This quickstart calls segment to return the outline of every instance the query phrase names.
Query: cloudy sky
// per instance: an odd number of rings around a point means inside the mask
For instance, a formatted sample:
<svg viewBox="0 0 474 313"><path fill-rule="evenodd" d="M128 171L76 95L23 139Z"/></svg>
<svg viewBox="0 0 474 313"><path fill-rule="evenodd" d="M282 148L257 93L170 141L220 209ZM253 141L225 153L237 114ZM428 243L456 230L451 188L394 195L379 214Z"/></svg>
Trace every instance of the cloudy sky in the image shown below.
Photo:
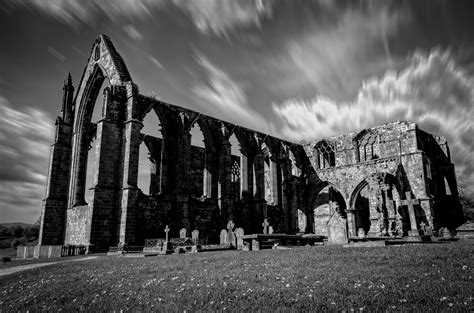
<svg viewBox="0 0 474 313"><path fill-rule="evenodd" d="M140 88L140 92L232 122L296 142L358 130L394 120L414 120L425 130L448 138L459 181L472 193L474 161L474 1L403 1L193 0L89 0L5 0L0 3L0 157L0 222L34 222L40 215L41 200L44 196L50 145L53 137L54 121L60 110L62 81L70 70L77 85L94 41L99 33L108 34L125 60L134 81Z"/></svg>

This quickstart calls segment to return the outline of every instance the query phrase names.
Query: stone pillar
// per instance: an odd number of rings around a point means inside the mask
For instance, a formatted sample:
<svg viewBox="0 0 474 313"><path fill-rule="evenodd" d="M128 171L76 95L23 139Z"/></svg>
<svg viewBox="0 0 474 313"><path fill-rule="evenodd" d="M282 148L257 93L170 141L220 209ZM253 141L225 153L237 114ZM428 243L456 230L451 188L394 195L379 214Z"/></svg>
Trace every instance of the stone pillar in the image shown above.
<svg viewBox="0 0 474 313"><path fill-rule="evenodd" d="M95 167L93 183L91 190L91 200L89 204L91 208L92 214L89 238L89 242L93 245L93 249L100 250L105 250L111 245L115 243L114 221L114 214L117 210L116 193L117 195L117 173L120 167L120 154L116 152L121 151L121 128L119 124L120 108L125 105L120 99L119 91L116 88L113 95L108 87L104 92L103 114L102 119L97 122L97 133L95 161Z"/></svg>
<svg viewBox="0 0 474 313"><path fill-rule="evenodd" d="M177 162L178 164L177 179L176 189L177 203L178 212L180 217L180 227L187 229L188 232L191 232L191 223L192 219L190 215L189 202L189 184L190 178L191 156L191 134L186 130L182 132L180 137L179 144L178 158Z"/></svg>
<svg viewBox="0 0 474 313"><path fill-rule="evenodd" d="M260 232L260 223L264 218L264 208L266 204L265 197L265 184L264 161L264 157L262 153L259 153L254 156L253 161L253 165L254 172L253 172L255 184L253 191L254 195L255 210L254 215L255 220L251 222L252 226L252 231Z"/></svg>
<svg viewBox="0 0 474 313"><path fill-rule="evenodd" d="M312 209L308 209L306 213L306 228L305 233L314 233L315 231L314 210Z"/></svg>
<svg viewBox="0 0 474 313"><path fill-rule="evenodd" d="M66 212L68 205L68 194L70 174L70 167L72 131L72 125L64 123L63 118L58 118L56 122L56 136L55 141L51 147L50 154L48 177L46 191L46 196L42 203L40 231L38 245L63 245L66 219Z"/></svg>
<svg viewBox="0 0 474 313"><path fill-rule="evenodd" d="M369 204L370 220L371 224L368 233L369 236L376 237L380 236L380 214L377 210L378 198L377 187L373 187L369 186Z"/></svg>
<svg viewBox="0 0 474 313"><path fill-rule="evenodd" d="M281 207L283 214L283 229L281 229L281 232L288 233L291 228L291 204L290 197L292 193L290 179L290 172L288 164L289 159L284 159L280 167L280 179L281 181L279 185L280 186L279 191L281 202Z"/></svg>
<svg viewBox="0 0 474 313"><path fill-rule="evenodd" d="M176 138L171 138L169 130L163 137L162 142L161 157L160 172L159 193L168 194L173 191L172 176L174 174L173 167L173 157L172 155L175 148L176 141L175 143Z"/></svg>
<svg viewBox="0 0 474 313"><path fill-rule="evenodd" d="M271 193L271 194L273 201L272 205L278 205L279 203L279 191L278 176L279 166L277 162L271 157L269 160L270 177Z"/></svg>
<svg viewBox="0 0 474 313"><path fill-rule="evenodd" d="M249 192L249 161L247 157L244 153L241 153L240 156L240 199L243 199L244 194Z"/></svg>
<svg viewBox="0 0 474 313"><path fill-rule="evenodd" d="M122 193L120 219L119 240L120 244L132 245L136 244L136 224L138 200L138 190L137 183L139 154L140 132L142 124L138 117L138 109L135 96L139 93L137 87L131 83L127 83L126 87L127 97L126 111L123 135L123 156L122 160L123 164L122 181Z"/></svg>
<svg viewBox="0 0 474 313"><path fill-rule="evenodd" d="M79 132L75 132L73 138L73 151L72 155L73 157L72 170L70 182L69 207L73 206L86 205L85 195L87 168L87 158L90 141L89 132L92 126L90 122L85 122Z"/></svg>
<svg viewBox="0 0 474 313"><path fill-rule="evenodd" d="M226 225L227 219L232 219L231 214L232 216L231 178L231 145L227 140L221 143L219 154L219 170L218 193L218 204L224 221Z"/></svg>
<svg viewBox="0 0 474 313"><path fill-rule="evenodd" d="M212 192L212 187L214 167L214 155L212 151L212 148L206 146L205 155L205 164L203 172L203 196L210 199L214 196Z"/></svg>
<svg viewBox="0 0 474 313"><path fill-rule="evenodd" d="M356 210L354 209L348 209L346 210L348 229L349 237L355 237L357 236L356 221L355 216Z"/></svg>

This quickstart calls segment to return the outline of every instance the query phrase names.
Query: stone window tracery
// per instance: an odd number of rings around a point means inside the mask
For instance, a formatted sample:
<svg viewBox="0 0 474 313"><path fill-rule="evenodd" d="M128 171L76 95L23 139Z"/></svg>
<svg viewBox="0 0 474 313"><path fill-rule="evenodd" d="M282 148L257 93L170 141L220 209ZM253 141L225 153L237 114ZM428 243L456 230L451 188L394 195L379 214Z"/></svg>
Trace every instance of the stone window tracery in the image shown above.
<svg viewBox="0 0 474 313"><path fill-rule="evenodd" d="M359 160L361 162L379 158L378 151L378 136L373 134L366 134L363 138L359 140L358 144Z"/></svg>
<svg viewBox="0 0 474 313"><path fill-rule="evenodd" d="M334 146L326 141L321 141L315 146L316 164L317 168L321 169L325 168L334 167L335 165L335 153Z"/></svg>
<svg viewBox="0 0 474 313"><path fill-rule="evenodd" d="M234 161L234 162L231 169L232 181L233 182L237 182L240 176L240 166L237 161Z"/></svg>
<svg viewBox="0 0 474 313"><path fill-rule="evenodd" d="M235 201L239 199L240 197L240 165L238 161L237 160L233 162L231 169L231 174L232 190L233 200Z"/></svg>

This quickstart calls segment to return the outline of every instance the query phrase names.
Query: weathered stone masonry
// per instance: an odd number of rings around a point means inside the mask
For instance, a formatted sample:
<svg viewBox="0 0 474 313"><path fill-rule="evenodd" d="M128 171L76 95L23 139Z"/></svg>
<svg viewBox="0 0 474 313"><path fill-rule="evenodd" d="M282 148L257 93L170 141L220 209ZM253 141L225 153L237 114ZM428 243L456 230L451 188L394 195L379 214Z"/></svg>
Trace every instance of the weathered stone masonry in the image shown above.
<svg viewBox="0 0 474 313"><path fill-rule="evenodd" d="M140 94L124 62L107 36L101 34L95 42L75 96L71 76L66 79L61 113L56 122L56 136L51 151L47 190L42 209L40 245L84 245L95 251L107 250L110 245L142 245L145 238L161 237L165 225L170 225L173 233L184 227L189 232L198 228L203 241L217 241L219 232L231 219L247 233L260 232L263 219L267 217L277 232L296 233L305 223L305 232L326 234L326 223L336 211L347 219L349 236L354 236L360 227L373 236L394 235L396 226L405 234L414 231L404 203L407 191L420 203L416 208L416 221L437 228L442 226L455 227L462 219L454 171L446 140L423 132L412 123L399 122L306 144L292 143ZM152 166L150 173L150 190L142 192L137 186L139 149L142 142L147 146ZM162 139L142 133L142 122L147 114L156 114L160 122ZM101 120L91 123L92 112L104 80L111 86L104 89ZM204 149L191 146L191 130L197 124L204 135ZM94 153L93 186L86 186L87 154ZM240 143L240 155L231 155L230 138L234 134Z"/></svg>

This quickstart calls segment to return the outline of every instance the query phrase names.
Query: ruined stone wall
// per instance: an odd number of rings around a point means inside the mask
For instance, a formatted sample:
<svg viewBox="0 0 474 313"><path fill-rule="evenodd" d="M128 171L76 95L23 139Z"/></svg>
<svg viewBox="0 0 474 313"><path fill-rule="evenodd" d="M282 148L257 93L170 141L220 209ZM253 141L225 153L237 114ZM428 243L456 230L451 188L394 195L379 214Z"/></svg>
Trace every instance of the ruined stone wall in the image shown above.
<svg viewBox="0 0 474 313"><path fill-rule="evenodd" d="M73 104L72 95L73 88L69 81L65 93L68 99L62 117L72 130L57 125L58 137L66 137L63 146L53 146L48 192L44 205L40 238L51 243L64 240L69 244L90 244L105 250L111 244L141 244L146 237L161 237L165 226L170 225L172 236L177 236L179 229L186 228L189 234L193 229L200 229L200 236L206 240L216 240L218 232L232 219L247 232L260 232L263 219L268 218L275 231L291 233L298 231L298 209L307 214L306 231L313 232L316 227L324 235L323 227L327 218L339 208L351 226L350 234L355 235L354 222L361 219L354 205L354 198L367 185L370 226L370 232L375 233L399 216L404 214L400 207L406 191L420 203L416 209L418 219L431 225L445 218L453 220L452 209L443 209L445 205L457 199L457 188L454 167L450 161L449 148L445 140L420 131L413 122L395 122L302 145L296 144L175 105L142 95L132 79L124 62L107 36L100 35L94 44ZM139 146L144 139L155 161L155 171L152 175L151 196L144 195L137 186ZM89 143L96 132L98 146L95 162L95 177L89 205L85 205L85 173ZM149 138L140 133L144 117L152 111L159 118L163 139ZM98 93L104 80L110 81L110 88L106 89L102 120L98 122L96 130L90 119ZM195 124L199 125L204 137L205 149L191 146L191 130ZM328 186L338 192L328 198L329 206L315 200L319 191ZM230 138L234 135L239 140L240 155L232 156ZM453 192L449 196L443 186L445 180ZM318 220L314 227L314 215Z"/></svg>

